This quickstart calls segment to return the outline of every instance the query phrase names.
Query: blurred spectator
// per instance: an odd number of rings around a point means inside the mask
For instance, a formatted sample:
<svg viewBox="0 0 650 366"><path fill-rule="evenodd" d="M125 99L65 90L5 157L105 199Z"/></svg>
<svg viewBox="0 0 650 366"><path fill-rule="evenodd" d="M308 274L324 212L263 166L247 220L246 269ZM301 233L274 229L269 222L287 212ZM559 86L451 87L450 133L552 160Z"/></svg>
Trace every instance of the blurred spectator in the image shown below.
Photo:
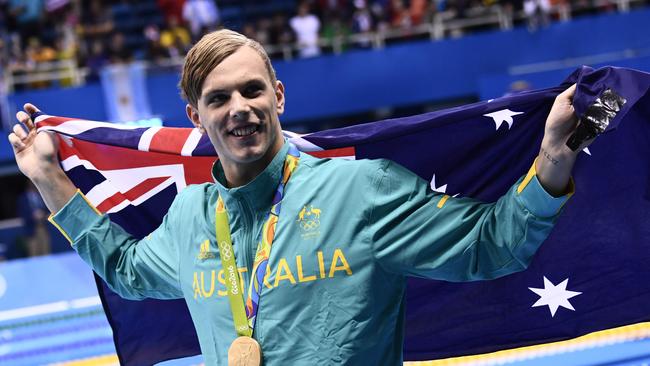
<svg viewBox="0 0 650 366"><path fill-rule="evenodd" d="M447 4L449 9L453 11L454 13L455 18L464 18L466 17L466 13L469 7L470 1L468 0L448 0Z"/></svg>
<svg viewBox="0 0 650 366"><path fill-rule="evenodd" d="M28 59L29 60L35 63L38 63L55 61L57 57L56 51L51 47L47 45L42 44L39 38L35 37L30 37L26 48L25 53Z"/></svg>
<svg viewBox="0 0 650 366"><path fill-rule="evenodd" d="M557 12L560 20L566 21L570 19L571 15L571 2L568 0L549 0L551 9L555 9ZM616 8L616 4L614 1L606 0L600 3L602 12L613 12Z"/></svg>
<svg viewBox="0 0 650 366"><path fill-rule="evenodd" d="M175 58L183 56L191 47L191 39L190 34L186 28L180 25L176 19L172 17L169 20L167 27L160 32L160 45L166 50L169 57Z"/></svg>
<svg viewBox="0 0 650 366"><path fill-rule="evenodd" d="M35 67L34 62L28 59L25 53L21 50L19 42L13 42L10 50L8 67L14 77L27 75ZM24 84L19 84L14 86L14 90L22 90L27 86Z"/></svg>
<svg viewBox="0 0 650 366"><path fill-rule="evenodd" d="M59 85L64 86L68 86L72 85L74 81L72 77L70 76L73 70L76 63L76 48L74 44L67 44L63 37L59 37L55 42L56 60L61 61L73 61L71 64L66 62L66 65L59 70L66 72L67 76L62 77L59 81Z"/></svg>
<svg viewBox="0 0 650 366"><path fill-rule="evenodd" d="M295 34L300 57L312 57L320 54L320 48L318 44L318 40L320 27L320 21L315 15L310 13L310 6L308 2L304 1L299 4L297 15L291 18L289 23Z"/></svg>
<svg viewBox="0 0 650 366"><path fill-rule="evenodd" d="M255 27L252 23L246 22L242 28L241 33L242 34L249 38L257 40L259 42L257 38L257 31Z"/></svg>
<svg viewBox="0 0 650 366"><path fill-rule="evenodd" d="M346 41L352 32L352 31L348 24L336 13L332 13L327 16L322 32L322 37L326 40L328 45L332 45L334 52L338 53L344 51L346 48Z"/></svg>
<svg viewBox="0 0 650 366"><path fill-rule="evenodd" d="M291 44L293 40L293 33L291 29L288 24L287 19L284 14L280 13L276 13L273 17L269 28L268 29L268 36L269 44L282 47L287 46ZM271 52L271 57L277 57L282 55L282 52Z"/></svg>
<svg viewBox="0 0 650 366"><path fill-rule="evenodd" d="M16 23L14 18L10 14L8 1L4 0L0 0L0 67L4 70L0 75L4 75L4 71L8 65L9 61L10 49L11 44L10 42L12 33L16 38L20 36L15 33L16 29Z"/></svg>
<svg viewBox="0 0 650 366"><path fill-rule="evenodd" d="M35 186L28 180L26 180L26 189L18 198L18 207L20 216L23 221L24 237L28 256L33 257L33 256L46 255L51 252L51 241L47 225L48 211Z"/></svg>
<svg viewBox="0 0 650 366"><path fill-rule="evenodd" d="M111 64L117 64L128 63L133 61L133 52L130 48L126 46L125 37L123 33L119 32L112 35L111 42L109 48L109 60Z"/></svg>
<svg viewBox="0 0 650 366"><path fill-rule="evenodd" d="M198 39L201 35L213 30L217 27L219 20L219 13L216 4L213 0L186 0L183 9L183 18L189 26L193 39Z"/></svg>
<svg viewBox="0 0 650 366"><path fill-rule="evenodd" d="M11 29L15 27L13 20L9 13L9 5L7 0L0 0L0 33L3 37L7 31L11 31Z"/></svg>
<svg viewBox="0 0 650 366"><path fill-rule="evenodd" d="M25 51L25 55L29 66L30 71L41 66L39 64L56 61L57 57L57 54L55 49L47 45L42 44L39 38L34 37L30 37ZM35 81L28 84L33 88L44 88L50 86L50 81Z"/></svg>
<svg viewBox="0 0 650 366"><path fill-rule="evenodd" d="M398 28L407 29L411 27L412 23L411 15L403 0L392 0L390 6L390 25L394 28Z"/></svg>
<svg viewBox="0 0 650 366"><path fill-rule="evenodd" d="M25 40L31 37L36 37L41 33L43 16L44 16L44 0L8 0L9 6L8 10L10 15L16 20L16 25L20 34L22 39Z"/></svg>
<svg viewBox="0 0 650 366"><path fill-rule="evenodd" d="M46 12L50 13L59 11L60 10L67 6L73 1L76 1L74 0L45 0L44 7Z"/></svg>
<svg viewBox="0 0 650 366"><path fill-rule="evenodd" d="M172 18L176 20L179 24L183 22L183 9L185 4L185 0L157 0L157 4L164 16L166 22L169 22Z"/></svg>
<svg viewBox="0 0 650 366"><path fill-rule="evenodd" d="M507 29L511 29L514 24L514 19L516 12L520 12L523 6L523 0L501 0L499 3L503 10L505 17L506 22L505 27Z"/></svg>
<svg viewBox="0 0 650 366"><path fill-rule="evenodd" d="M92 81L98 81L99 79L100 70L109 63L109 58L106 51L104 44L101 40L94 40L91 44L89 54L86 60L86 66L89 70L89 74L87 80Z"/></svg>
<svg viewBox="0 0 650 366"><path fill-rule="evenodd" d="M411 0L410 3L409 12L411 20L411 24L416 26L421 24L425 19L426 14L428 10L429 5L427 0Z"/></svg>
<svg viewBox="0 0 650 366"><path fill-rule="evenodd" d="M370 47L372 38L370 34L373 30L374 26L374 20L366 0L354 0L354 5L355 9L352 16L352 32L359 34L356 44L361 47Z"/></svg>
<svg viewBox="0 0 650 366"><path fill-rule="evenodd" d="M110 10L103 6L102 2L99 0L91 0L89 7L82 12L81 26L79 30L80 34L84 37L87 46L98 40L104 42L106 42L114 28Z"/></svg>
<svg viewBox="0 0 650 366"><path fill-rule="evenodd" d="M4 38L4 37L0 36L0 69L4 70L4 68L8 65L9 61L9 50L7 47L7 43ZM0 75L4 75L4 73L0 73ZM2 79L1 76L0 79Z"/></svg>
<svg viewBox="0 0 650 366"><path fill-rule="evenodd" d="M389 11L388 13L389 5L389 0L374 0L370 5L370 10L373 18L375 22L375 30L381 32L385 31L389 26Z"/></svg>
<svg viewBox="0 0 650 366"><path fill-rule="evenodd" d="M267 45L272 44L270 40L270 30L272 26L272 19L265 17L257 20L255 27L255 32L256 34L255 39L263 45Z"/></svg>
<svg viewBox="0 0 650 366"><path fill-rule="evenodd" d="M149 0L146 4L133 0L0 0L0 66L13 76L30 76L41 69L64 85L72 84L73 79L39 67L39 62L55 60L72 60L76 63L65 62L77 81L75 64L89 66L89 80L95 79L99 69L107 63L129 62L140 57L156 62L184 55L192 42L219 26L220 14L215 0ZM445 12L444 21L468 16L483 17L487 8L496 4L501 6L505 15L500 27L510 29L517 14L523 9L530 31L549 24L550 11L556 11L562 20L569 19L572 14L615 10L615 0L449 0L300 0L295 16L288 20L289 15L281 11L271 14L264 11L284 8L269 6L273 1L228 1L230 26L244 23L239 31L263 44L272 58L281 57L290 58L294 53L294 39L301 58L321 54L319 35L338 53L353 43L361 48L408 37L427 35L420 30L413 32L413 28L424 23L432 23L437 13ZM460 36L470 26L441 29L440 35ZM9 87L21 89L32 84L19 77ZM486 18L485 28L497 27ZM390 28L397 28L400 32L384 32ZM165 20L165 26L160 25L161 15ZM37 46L31 41L32 37L37 37ZM40 82L32 85L41 87L45 84Z"/></svg>
<svg viewBox="0 0 650 366"><path fill-rule="evenodd" d="M348 0L315 0L316 9L315 14L321 19L325 19L333 17L337 17L341 19L349 19L349 10L350 6Z"/></svg>
<svg viewBox="0 0 650 366"><path fill-rule="evenodd" d="M77 53L79 48L79 39L77 33L78 29L80 26L80 6L77 4L69 4L66 6L61 8L56 14L51 15L59 17L62 21L55 25L55 28L57 36L61 41L61 47L65 50L71 52Z"/></svg>
<svg viewBox="0 0 650 366"><path fill-rule="evenodd" d="M541 26L546 27L549 23L549 15L551 8L549 0L524 0L523 6L527 21L529 31L534 31Z"/></svg>
<svg viewBox="0 0 650 366"><path fill-rule="evenodd" d="M146 49L145 56L147 60L159 63L163 60L169 57L167 50L163 47L160 41L160 31L156 25L148 25L143 31L146 41Z"/></svg>

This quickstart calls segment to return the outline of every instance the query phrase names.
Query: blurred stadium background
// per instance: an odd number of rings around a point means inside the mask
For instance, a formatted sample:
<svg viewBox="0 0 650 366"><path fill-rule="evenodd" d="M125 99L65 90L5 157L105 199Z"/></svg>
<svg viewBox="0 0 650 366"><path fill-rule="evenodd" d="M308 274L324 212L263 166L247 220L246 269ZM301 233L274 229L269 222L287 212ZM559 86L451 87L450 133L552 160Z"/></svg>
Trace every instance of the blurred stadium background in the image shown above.
<svg viewBox="0 0 650 366"><path fill-rule="evenodd" d="M15 112L26 102L32 102L49 114L143 125L188 126L176 86L183 55L201 34L221 26L236 29L264 43L287 90L288 109L282 120L284 128L300 133L425 112L527 90L555 86L579 65L614 65L650 71L650 0L315 0L304 2L289 0L144 0L140 1L0 0L0 113L4 135L9 134ZM43 205L17 169L7 139L0 139L0 346L0 365L117 365L111 336L90 270L73 254L64 239L44 222L45 213ZM534 365L650 365L650 326L640 326L602 332L571 341L475 357L426 363L430 365L489 364ZM168 365L200 365L200 357L164 363Z"/></svg>

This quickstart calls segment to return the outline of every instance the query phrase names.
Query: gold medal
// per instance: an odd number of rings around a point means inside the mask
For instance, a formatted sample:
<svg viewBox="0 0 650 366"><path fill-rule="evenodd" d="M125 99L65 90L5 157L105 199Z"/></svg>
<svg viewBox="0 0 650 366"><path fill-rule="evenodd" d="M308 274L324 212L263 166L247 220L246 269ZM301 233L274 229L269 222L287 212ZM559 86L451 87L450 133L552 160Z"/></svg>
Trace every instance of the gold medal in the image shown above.
<svg viewBox="0 0 650 366"><path fill-rule="evenodd" d="M261 348L258 342L254 338L245 336L240 336L233 341L228 351L228 366L260 366L262 358L261 355Z"/></svg>

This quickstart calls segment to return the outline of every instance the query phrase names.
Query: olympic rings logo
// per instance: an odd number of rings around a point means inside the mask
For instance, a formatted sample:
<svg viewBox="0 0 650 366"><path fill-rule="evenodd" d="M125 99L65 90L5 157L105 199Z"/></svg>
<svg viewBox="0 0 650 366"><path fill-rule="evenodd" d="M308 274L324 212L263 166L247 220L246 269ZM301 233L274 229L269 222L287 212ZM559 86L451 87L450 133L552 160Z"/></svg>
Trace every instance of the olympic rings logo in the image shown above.
<svg viewBox="0 0 650 366"><path fill-rule="evenodd" d="M300 222L300 224L301 228L306 231L310 231L316 229L320 226L320 221L318 220L304 220Z"/></svg>
<svg viewBox="0 0 650 366"><path fill-rule="evenodd" d="M247 325L242 325L237 327L237 330L241 332L247 331L249 328L249 326Z"/></svg>
<svg viewBox="0 0 650 366"><path fill-rule="evenodd" d="M230 260L232 257L232 246L227 243L226 241L223 241L219 243L220 253L224 260Z"/></svg>

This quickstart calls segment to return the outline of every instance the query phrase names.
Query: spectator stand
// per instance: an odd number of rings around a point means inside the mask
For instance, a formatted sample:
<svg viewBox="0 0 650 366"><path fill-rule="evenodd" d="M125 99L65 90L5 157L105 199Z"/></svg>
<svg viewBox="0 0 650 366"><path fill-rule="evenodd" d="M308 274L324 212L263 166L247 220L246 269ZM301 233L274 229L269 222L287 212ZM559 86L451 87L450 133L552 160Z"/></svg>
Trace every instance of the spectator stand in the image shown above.
<svg viewBox="0 0 650 366"><path fill-rule="evenodd" d="M348 4L334 10L314 6L314 13L319 14L322 26L318 45L324 53L339 54L349 49L362 48L379 49L389 44L419 39L438 40L486 30L507 30L527 24L529 19L518 0L493 1L437 0L425 1L413 0L409 2L397 1L385 2L357 0L342 3ZM91 54L92 45L84 45L82 39L76 57L38 62L26 59L24 52L19 52L25 40L15 40L17 34L3 34L0 50L0 60L4 60L4 80L8 92L21 89L42 87L75 86L96 78L96 68L111 62L128 62L132 60L147 60L149 68L179 68L186 47L180 47L179 53L166 50L151 51L151 42L157 42L168 24L157 0L129 1L121 0L110 5L110 17L113 23L111 37L126 50L120 57L109 57L97 63ZM288 24L289 19L297 9L295 0L265 1L245 1L226 0L217 2L220 26L236 29L261 42L274 59L290 60L298 57L300 48ZM576 16L601 12L626 12L636 7L646 6L648 0L550 0L548 14L550 21L567 21ZM59 11L64 20L81 14L81 2L71 0L68 8ZM46 40L57 39L57 32L44 34ZM61 30L64 26L51 27ZM530 31L539 31L536 27Z"/></svg>

